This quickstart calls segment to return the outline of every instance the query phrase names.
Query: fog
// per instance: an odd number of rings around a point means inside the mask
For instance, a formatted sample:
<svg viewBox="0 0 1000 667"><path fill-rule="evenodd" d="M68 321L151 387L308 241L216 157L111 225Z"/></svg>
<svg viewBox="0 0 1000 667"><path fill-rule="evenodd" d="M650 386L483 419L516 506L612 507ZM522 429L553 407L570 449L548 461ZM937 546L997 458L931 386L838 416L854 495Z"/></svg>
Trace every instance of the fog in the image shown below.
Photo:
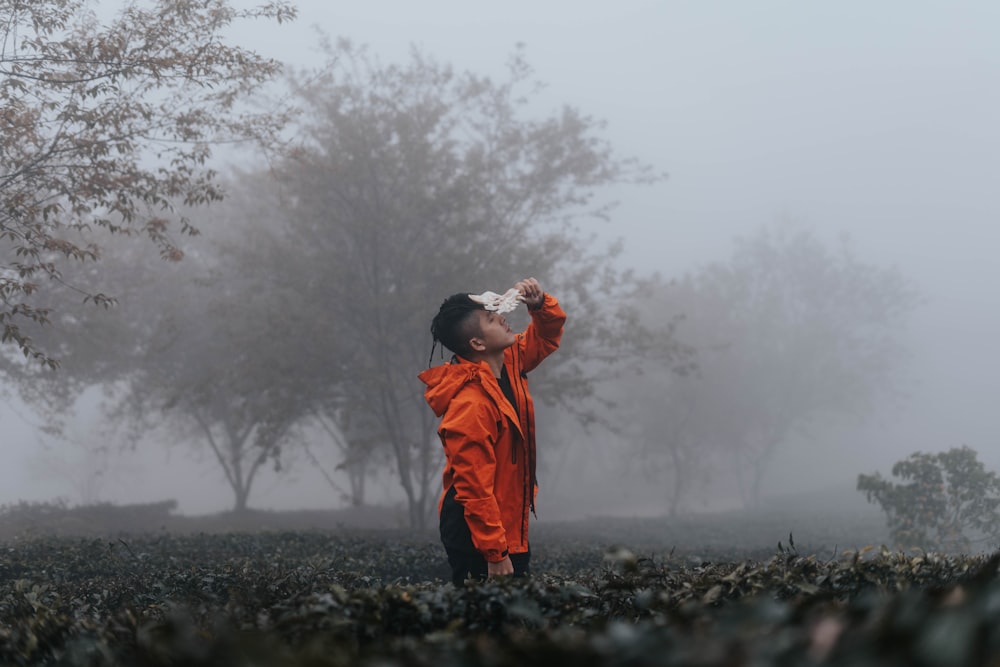
<svg viewBox="0 0 1000 667"><path fill-rule="evenodd" d="M299 68L319 63L317 30L365 44L385 62L406 60L412 45L458 68L498 74L518 42L545 88L542 114L568 104L607 122L605 134L622 155L633 156L669 174L659 185L619 187L609 194L619 202L608 224L593 228L603 239L623 239L622 266L672 277L730 255L734 239L777 220L793 220L831 241L847 234L864 261L897 268L917 285L923 300L908 322L904 340L910 356L903 371L908 395L902 405L880 411L859 428L828 431L781 445L765 482L767 497L830 488L852 494L857 473L883 470L914 450L937 451L968 444L990 468L1000 469L996 402L1000 389L994 345L1000 338L1000 301L994 257L1000 247L1000 127L1000 44L996 39L1000 8L995 2L921 3L894 1L877 3L727 2L513 2L489 6L459 1L354 3L302 0L294 24L241 26L232 39ZM7 463L0 471L0 503L61 497L71 502L144 502L176 497L181 513L227 510L232 494L209 459L182 448L164 448L102 458L44 436L29 409L10 402L1 414ZM608 511L620 514L656 512L656 490L629 495L614 475L614 456L586 443L569 443L586 455L558 454L582 466L573 474L559 472L546 492L556 517ZM250 505L261 508L332 507L343 502L302 457L293 455L287 476L264 478L254 490ZM82 441L101 430L96 414L80 414L66 431ZM371 502L402 502L394 481L389 477L369 489ZM578 493L582 479L603 490L584 503Z"/></svg>

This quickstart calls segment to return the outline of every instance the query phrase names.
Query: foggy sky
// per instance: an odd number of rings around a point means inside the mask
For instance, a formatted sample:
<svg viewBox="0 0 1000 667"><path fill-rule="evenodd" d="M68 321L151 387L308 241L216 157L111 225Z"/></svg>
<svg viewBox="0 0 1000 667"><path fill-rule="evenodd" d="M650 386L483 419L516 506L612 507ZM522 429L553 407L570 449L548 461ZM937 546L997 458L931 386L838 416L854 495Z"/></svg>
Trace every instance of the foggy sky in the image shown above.
<svg viewBox="0 0 1000 667"><path fill-rule="evenodd" d="M312 25L368 46L386 62L405 60L412 44L457 68L500 75L507 56L522 41L538 79L547 83L541 114L567 103L608 122L606 135L622 155L635 156L670 175L664 183L651 187L622 187L609 194L621 202L603 236L624 238L626 265L671 276L729 255L733 237L784 217L809 225L829 240L846 232L864 260L895 267L914 280L927 300L912 320L907 342L913 356L907 374L914 379L907 408L874 421L860 440L780 452L788 463L771 474L775 486L791 489L803 486L797 468L819 466L844 478L882 468L914 450L941 450L967 443L992 469L1000 468L996 401L1000 393L995 344L1000 338L1000 311L995 254L1000 250L1000 85L999 3L993 1L937 3L904 1L823 3L794 1L509 2L503 3L301 0L299 18L293 25L251 24L234 31L234 39L262 53L302 67L321 64ZM16 416L2 415L9 463L0 473L0 502L75 493L37 462L38 439ZM150 480L151 470L178 465L188 453L153 453L128 465L121 482L101 491L105 500L155 500L178 495ZM210 464L195 475L200 492L181 502L182 511L226 509L229 493ZM251 505L329 506L329 491L319 486L314 496L286 500L277 489L252 496Z"/></svg>

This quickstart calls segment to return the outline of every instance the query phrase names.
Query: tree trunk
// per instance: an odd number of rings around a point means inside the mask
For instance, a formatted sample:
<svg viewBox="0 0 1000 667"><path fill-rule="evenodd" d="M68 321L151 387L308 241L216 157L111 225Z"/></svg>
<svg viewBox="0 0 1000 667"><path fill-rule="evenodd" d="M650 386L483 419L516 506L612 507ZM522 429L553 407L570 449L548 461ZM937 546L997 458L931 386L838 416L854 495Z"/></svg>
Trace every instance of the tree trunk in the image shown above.
<svg viewBox="0 0 1000 667"><path fill-rule="evenodd" d="M367 472L365 465L357 465L348 468L348 472L351 496L350 500L352 507L360 507L364 505L365 501L366 476Z"/></svg>
<svg viewBox="0 0 1000 667"><path fill-rule="evenodd" d="M685 478L682 461L679 453L675 447L670 449L673 466L673 483L672 488L669 492L668 505L668 515L672 518L676 517L679 513L681 500L685 490L684 480Z"/></svg>
<svg viewBox="0 0 1000 667"><path fill-rule="evenodd" d="M249 489L244 485L241 484L233 487L235 495L235 503L233 509L234 513L241 514L246 512L248 508Z"/></svg>

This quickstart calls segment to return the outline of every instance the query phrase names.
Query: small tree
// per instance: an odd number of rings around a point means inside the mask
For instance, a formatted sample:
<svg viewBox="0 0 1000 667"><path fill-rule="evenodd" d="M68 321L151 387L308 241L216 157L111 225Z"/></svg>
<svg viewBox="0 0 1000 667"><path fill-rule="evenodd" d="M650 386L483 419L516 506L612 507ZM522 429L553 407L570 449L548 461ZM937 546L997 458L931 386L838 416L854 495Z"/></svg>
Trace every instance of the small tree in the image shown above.
<svg viewBox="0 0 1000 667"><path fill-rule="evenodd" d="M892 475L903 481L898 483L885 479L877 472L872 475L859 475L857 489L864 492L868 501L879 504L885 512L893 540L900 546L916 546L951 551L968 551L973 542L996 539L1000 534L1000 480L994 472L986 470L973 449L964 446L935 454L917 452L893 465Z"/></svg>

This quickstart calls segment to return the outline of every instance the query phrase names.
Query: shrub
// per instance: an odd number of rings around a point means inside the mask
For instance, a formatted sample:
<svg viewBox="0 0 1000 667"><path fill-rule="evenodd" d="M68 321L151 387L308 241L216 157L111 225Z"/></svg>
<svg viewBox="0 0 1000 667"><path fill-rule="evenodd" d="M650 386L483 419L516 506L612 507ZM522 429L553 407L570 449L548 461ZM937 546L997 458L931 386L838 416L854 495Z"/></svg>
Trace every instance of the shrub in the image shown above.
<svg viewBox="0 0 1000 667"><path fill-rule="evenodd" d="M877 472L872 475L859 474L857 489L865 493L868 502L880 504L887 516L888 526L897 546L905 548L917 547L947 551L968 552L974 543L995 540L1000 532L1000 480L994 472L986 470L973 449L964 446L935 454L917 452L893 465L892 476L901 479L898 483L884 478Z"/></svg>

